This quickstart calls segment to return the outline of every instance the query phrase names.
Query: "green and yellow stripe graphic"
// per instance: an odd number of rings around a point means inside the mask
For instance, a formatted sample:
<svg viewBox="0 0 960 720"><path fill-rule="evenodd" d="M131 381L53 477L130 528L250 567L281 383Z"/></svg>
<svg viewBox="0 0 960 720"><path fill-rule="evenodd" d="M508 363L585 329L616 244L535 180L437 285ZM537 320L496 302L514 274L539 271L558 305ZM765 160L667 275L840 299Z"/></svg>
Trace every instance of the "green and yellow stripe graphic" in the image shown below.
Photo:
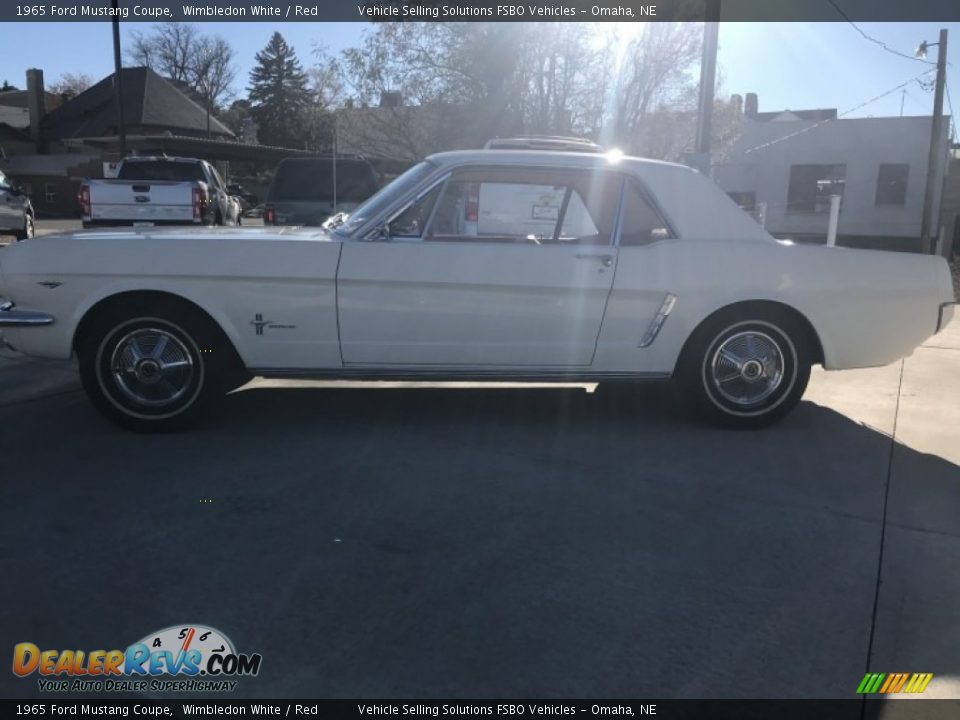
<svg viewBox="0 0 960 720"><path fill-rule="evenodd" d="M856 690L857 694L869 694L920 693L924 692L927 686L933 677L933 673L867 673Z"/></svg>

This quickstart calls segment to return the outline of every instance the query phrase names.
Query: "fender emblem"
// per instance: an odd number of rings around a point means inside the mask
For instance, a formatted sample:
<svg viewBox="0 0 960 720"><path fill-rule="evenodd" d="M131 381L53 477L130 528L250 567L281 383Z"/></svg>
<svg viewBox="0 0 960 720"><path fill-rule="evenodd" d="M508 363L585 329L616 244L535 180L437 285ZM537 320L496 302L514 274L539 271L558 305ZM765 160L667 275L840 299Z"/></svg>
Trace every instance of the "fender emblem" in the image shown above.
<svg viewBox="0 0 960 720"><path fill-rule="evenodd" d="M55 289L61 286L62 284L61 282L53 281L41 281L37 283L37 284L45 287L49 289Z"/></svg>
<svg viewBox="0 0 960 720"><path fill-rule="evenodd" d="M263 335L264 328L272 322L269 320L263 320L263 314L257 313L254 320L250 323L255 326L256 335Z"/></svg>
<svg viewBox="0 0 960 720"><path fill-rule="evenodd" d="M263 336L265 328L276 329L295 329L296 325L282 324L277 324L270 320L264 320L262 313L257 313L254 320L249 323L255 327L256 335Z"/></svg>

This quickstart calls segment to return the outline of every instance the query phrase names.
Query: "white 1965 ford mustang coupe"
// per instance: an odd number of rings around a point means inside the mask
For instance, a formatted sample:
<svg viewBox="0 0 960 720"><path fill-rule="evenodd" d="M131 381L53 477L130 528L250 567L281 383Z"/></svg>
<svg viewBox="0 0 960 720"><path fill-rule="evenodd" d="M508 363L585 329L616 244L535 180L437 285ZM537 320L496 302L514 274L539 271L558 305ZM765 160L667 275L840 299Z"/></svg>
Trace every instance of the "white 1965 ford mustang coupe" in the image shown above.
<svg viewBox="0 0 960 720"><path fill-rule="evenodd" d="M674 379L697 409L725 425L756 428L780 418L800 401L813 363L836 369L887 364L908 354L952 318L954 298L948 267L940 257L791 244L773 239L707 178L681 165L585 153L484 150L434 155L405 173L347 216L337 215L319 228L90 231L41 237L0 250L0 324L7 344L29 355L66 359L78 353L82 380L92 402L110 418L129 429L152 430L183 427L217 396L254 375L313 378L628 381Z"/></svg>

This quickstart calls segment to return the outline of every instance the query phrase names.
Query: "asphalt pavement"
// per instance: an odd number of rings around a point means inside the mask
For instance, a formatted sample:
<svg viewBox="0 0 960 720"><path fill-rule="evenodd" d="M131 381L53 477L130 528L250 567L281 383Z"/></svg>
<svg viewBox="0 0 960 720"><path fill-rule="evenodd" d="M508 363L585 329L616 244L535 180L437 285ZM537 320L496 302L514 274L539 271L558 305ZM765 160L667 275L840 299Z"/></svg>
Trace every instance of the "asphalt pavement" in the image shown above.
<svg viewBox="0 0 960 720"><path fill-rule="evenodd" d="M154 436L131 435L108 424L86 403L73 362L38 361L0 349L0 568L10 584L0 611L0 648L28 640L44 648L120 648L169 625L200 623L220 629L243 652L263 654L261 673L240 682L236 697L532 698L852 697L865 672L934 672L925 697L960 697L960 623L955 609L960 577L960 318L906 360L883 368L833 373L816 370L800 408L774 428L757 432L720 431L691 422L675 406L669 390L653 386L629 393L568 387L329 383L256 380L233 394L201 425L188 433ZM0 696L41 697L35 682L0 673ZM74 229L75 221L40 223L40 234Z"/></svg>
<svg viewBox="0 0 960 720"><path fill-rule="evenodd" d="M241 651L263 654L260 676L241 681L237 697L563 698L852 697L865 672L934 672L927 695L960 697L957 603L960 586L960 321L903 362L872 370L815 373L800 408L774 428L758 432L722 431L692 423L674 408L671 394L658 386L625 394L571 388L427 387L256 381L231 395L202 425L188 433L154 436L128 434L103 421L81 394L73 365L0 357L0 563L9 584L0 611L0 648L27 640L45 648L124 648L152 631L179 623L204 623L224 631ZM35 682L0 672L0 696L39 696Z"/></svg>

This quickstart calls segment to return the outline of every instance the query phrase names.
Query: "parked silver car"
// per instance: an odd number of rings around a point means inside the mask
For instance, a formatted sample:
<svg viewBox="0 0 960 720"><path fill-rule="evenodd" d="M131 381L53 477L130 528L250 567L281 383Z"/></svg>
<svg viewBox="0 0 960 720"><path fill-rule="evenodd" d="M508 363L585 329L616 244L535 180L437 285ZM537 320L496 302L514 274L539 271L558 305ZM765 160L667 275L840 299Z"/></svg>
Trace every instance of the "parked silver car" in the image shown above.
<svg viewBox="0 0 960 720"><path fill-rule="evenodd" d="M34 220L35 216L31 201L25 192L11 182L4 174L0 171L0 234L11 233L20 241L34 236L35 228Z"/></svg>

